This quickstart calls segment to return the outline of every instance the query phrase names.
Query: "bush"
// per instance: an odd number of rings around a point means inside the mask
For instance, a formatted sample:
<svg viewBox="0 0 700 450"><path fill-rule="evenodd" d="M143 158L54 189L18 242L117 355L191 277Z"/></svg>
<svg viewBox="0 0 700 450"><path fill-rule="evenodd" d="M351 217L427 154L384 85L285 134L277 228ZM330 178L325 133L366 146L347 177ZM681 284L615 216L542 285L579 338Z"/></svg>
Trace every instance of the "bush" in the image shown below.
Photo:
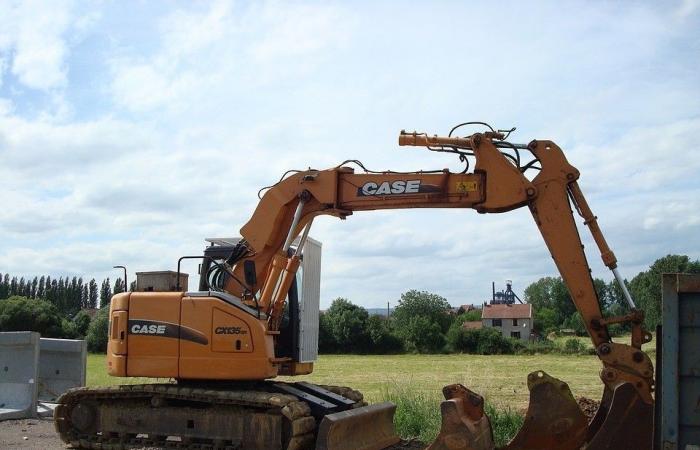
<svg viewBox="0 0 700 450"><path fill-rule="evenodd" d="M519 354L530 355L541 354L560 353L560 348L553 341L547 340L541 340L539 341L531 342L524 345L516 352Z"/></svg>
<svg viewBox="0 0 700 450"><path fill-rule="evenodd" d="M369 337L370 345L367 352L378 354L393 354L403 352L403 343L392 331L390 327L389 322L386 318L375 315L368 318L367 323L367 333Z"/></svg>
<svg viewBox="0 0 700 450"><path fill-rule="evenodd" d="M75 334L81 338L84 338L87 334L88 329L91 322L91 318L89 314L85 310L81 310L73 317L72 322L75 329Z"/></svg>
<svg viewBox="0 0 700 450"><path fill-rule="evenodd" d="M88 349L89 352L96 353L105 353L107 349L109 321L109 308L107 307L100 310L91 322L88 328L86 337Z"/></svg>
<svg viewBox="0 0 700 450"><path fill-rule="evenodd" d="M63 338L71 334L71 330L64 330L64 322L62 317L54 305L44 300L38 299L29 299L25 297L13 296L4 300L0 300L0 331L34 331L39 333L44 337L59 338Z"/></svg>
<svg viewBox="0 0 700 450"><path fill-rule="evenodd" d="M423 316L415 316L405 321L402 326L398 331L398 335L402 338L405 346L408 351L422 353L436 353L442 351L445 346L446 341L439 324L430 320L430 318Z"/></svg>
<svg viewBox="0 0 700 450"><path fill-rule="evenodd" d="M324 315L327 321L327 325L334 342L335 347L335 351L347 353L360 352L365 352L369 346L369 337L367 334L367 323L369 316L367 310L360 306L355 305L346 299L342 298L337 298L332 303L330 307Z"/></svg>
<svg viewBox="0 0 700 450"><path fill-rule="evenodd" d="M397 335L403 340L407 350L425 353L435 353L443 350L445 345L445 338L444 334L448 331L453 319L447 312L451 307L444 297L423 291L410 290L402 294L392 316L393 325Z"/></svg>
<svg viewBox="0 0 700 450"><path fill-rule="evenodd" d="M329 319L325 313L319 313L319 326L318 349L319 353L333 353L337 352L337 344L333 336L331 327Z"/></svg>
<svg viewBox="0 0 700 450"><path fill-rule="evenodd" d="M397 405L394 421L397 433L404 439L416 439L425 444L432 443L440 431L441 421L440 406L441 400L437 395L432 396L420 391L417 387L398 383L382 386L382 401L391 401ZM523 424L524 418L516 412L510 409L498 409L487 402L485 406L485 411L491 421L495 444L499 447L506 445L516 434Z"/></svg>
<svg viewBox="0 0 700 450"><path fill-rule="evenodd" d="M465 353L486 355L495 354L512 354L524 346L520 341L504 337L499 330L490 327L478 329L463 329L458 326L453 326L448 332L448 342L452 350Z"/></svg>
<svg viewBox="0 0 700 450"><path fill-rule="evenodd" d="M563 353L570 354L583 354L586 350L586 346L578 339L574 338L570 338L565 341L563 349Z"/></svg>

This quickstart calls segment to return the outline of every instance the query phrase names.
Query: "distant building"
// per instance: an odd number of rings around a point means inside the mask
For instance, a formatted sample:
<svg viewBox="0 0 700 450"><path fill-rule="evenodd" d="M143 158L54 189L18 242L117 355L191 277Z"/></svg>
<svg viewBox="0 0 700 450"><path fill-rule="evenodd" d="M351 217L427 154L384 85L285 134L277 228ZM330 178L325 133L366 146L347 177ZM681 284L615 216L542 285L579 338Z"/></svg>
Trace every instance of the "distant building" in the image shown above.
<svg viewBox="0 0 700 450"><path fill-rule="evenodd" d="M505 303L503 304L490 304L484 305L482 312L482 327L490 327L499 329L504 337L509 337L526 341L530 339L533 322L532 305L528 304L515 304Z"/></svg>
<svg viewBox="0 0 700 450"><path fill-rule="evenodd" d="M478 307L472 304L465 304L452 309L452 313L456 315L458 315L475 310L480 310L480 306Z"/></svg>
<svg viewBox="0 0 700 450"><path fill-rule="evenodd" d="M462 328L465 329L469 330L476 329L481 329L482 327L482 321L467 321L462 324Z"/></svg>

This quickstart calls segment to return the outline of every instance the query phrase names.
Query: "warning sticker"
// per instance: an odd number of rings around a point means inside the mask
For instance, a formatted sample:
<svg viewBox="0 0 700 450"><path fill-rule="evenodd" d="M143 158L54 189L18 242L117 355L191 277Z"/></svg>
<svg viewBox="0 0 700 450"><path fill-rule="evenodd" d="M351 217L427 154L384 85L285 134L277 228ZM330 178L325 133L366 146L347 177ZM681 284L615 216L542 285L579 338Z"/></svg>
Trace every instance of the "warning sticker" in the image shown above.
<svg viewBox="0 0 700 450"><path fill-rule="evenodd" d="M456 189L459 193L473 192L477 190L477 182L475 181L459 181L461 182L457 182Z"/></svg>

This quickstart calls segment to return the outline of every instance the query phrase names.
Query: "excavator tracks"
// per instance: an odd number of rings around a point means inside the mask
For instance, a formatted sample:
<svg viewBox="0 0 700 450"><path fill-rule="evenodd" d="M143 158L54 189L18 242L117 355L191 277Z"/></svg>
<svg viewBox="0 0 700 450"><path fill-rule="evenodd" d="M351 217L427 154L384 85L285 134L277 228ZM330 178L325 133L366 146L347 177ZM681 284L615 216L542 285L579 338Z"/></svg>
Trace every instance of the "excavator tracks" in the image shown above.
<svg viewBox="0 0 700 450"><path fill-rule="evenodd" d="M321 419L316 404L313 412L310 403L283 391L295 384L263 382L243 386L158 384L128 385L100 388L82 388L71 390L60 397L54 415L55 428L63 441L75 448L90 449L184 448L191 449L266 449L297 450L313 448L316 440L317 421ZM365 405L361 393L345 387L322 386L327 390L344 397L353 408Z"/></svg>

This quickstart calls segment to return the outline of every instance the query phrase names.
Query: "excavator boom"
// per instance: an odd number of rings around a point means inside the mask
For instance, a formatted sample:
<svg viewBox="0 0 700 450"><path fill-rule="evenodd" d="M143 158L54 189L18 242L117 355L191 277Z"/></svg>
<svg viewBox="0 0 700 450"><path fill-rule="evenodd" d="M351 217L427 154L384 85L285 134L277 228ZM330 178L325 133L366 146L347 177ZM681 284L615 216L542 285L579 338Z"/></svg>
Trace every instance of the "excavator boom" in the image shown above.
<svg viewBox="0 0 700 450"><path fill-rule="evenodd" d="M255 263L258 279L264 279L259 304L274 315L283 299L280 295L293 275L295 262L279 249L297 235L307 233L315 217L322 214L345 218L358 211L417 208L469 208L481 213L501 213L527 206L569 291L572 300L581 316L603 366L601 377L605 386L604 402L595 426L605 433L619 417L606 421L605 412L610 410L614 394L622 385L628 394L624 401L641 411L637 416L643 416L653 409L653 370L648 356L641 351L641 345L652 337L642 328L643 314L634 308L624 317L604 318L572 210L572 203L590 230L604 262L621 282L615 256L608 246L578 184L579 171L569 163L561 149L551 141L535 140L526 145L505 143L503 134L498 132L477 133L466 137L443 137L401 132L398 145L423 146L435 151L446 151L475 157L474 172L452 173L447 170L408 172L373 172L357 173L345 164L330 169L300 171L270 187L261 200L254 214L241 230L248 256L240 261L230 261L234 275L226 284L226 290L244 297L255 298L256 288L240 283L242 262ZM630 322L633 330L631 346L613 343L607 328L607 323ZM504 152L503 148L530 151L535 161L524 166ZM555 390L559 381L547 376L541 381L536 373L533 393ZM570 422L583 426L572 445L582 445L592 432L584 422L570 418ZM524 431L529 437L520 437L517 442L532 441L531 436L552 434L531 423ZM561 396L562 410L577 411L572 405L573 396ZM539 169L539 173L530 181L523 173L529 168ZM630 306L634 305L623 283L621 287ZM270 286L282 287L275 291ZM635 420L632 414L627 420Z"/></svg>

